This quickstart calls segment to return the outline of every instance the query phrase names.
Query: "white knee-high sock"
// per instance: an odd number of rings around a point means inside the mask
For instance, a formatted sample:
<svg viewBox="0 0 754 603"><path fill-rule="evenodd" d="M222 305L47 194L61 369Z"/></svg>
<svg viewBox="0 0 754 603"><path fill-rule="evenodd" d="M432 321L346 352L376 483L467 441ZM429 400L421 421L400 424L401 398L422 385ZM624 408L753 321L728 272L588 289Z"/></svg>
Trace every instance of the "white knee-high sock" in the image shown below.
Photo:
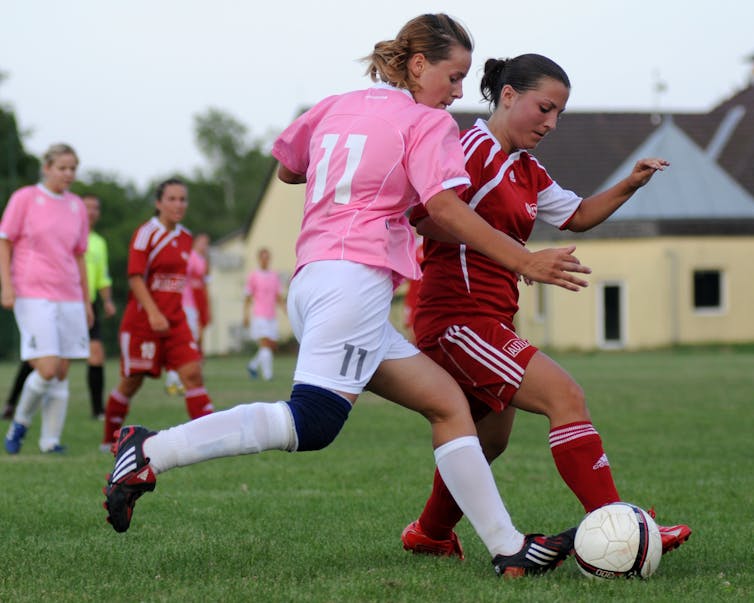
<svg viewBox="0 0 754 603"><path fill-rule="evenodd" d="M39 445L42 452L50 450L60 443L61 438L66 416L69 397L69 387L67 378L61 381L55 378L48 390L47 395L42 404L41 417L42 418Z"/></svg>
<svg viewBox="0 0 754 603"><path fill-rule="evenodd" d="M28 427L31 424L33 416L39 408L43 399L52 385L54 378L47 380L43 379L36 369L27 378L24 384L14 416L14 421L22 424Z"/></svg>
<svg viewBox="0 0 754 603"><path fill-rule="evenodd" d="M465 436L450 441L438 447L435 451L436 464L441 475L450 492L494 558L496 554L510 555L519 551L523 545L524 537L514 526L497 489L489 466L483 454L477 436Z"/></svg>
<svg viewBox="0 0 754 603"><path fill-rule="evenodd" d="M237 406L228 410L217 412L160 432L144 441L143 451L154 471L160 473L175 467L185 466L214 458L257 453L266 450L296 450L297 440L293 419L288 405L284 402L269 403L265 402L256 402Z"/></svg>
<svg viewBox="0 0 754 603"><path fill-rule="evenodd" d="M263 379L270 380L273 375L273 353L271 349L263 346L259 351L258 355L260 368Z"/></svg>

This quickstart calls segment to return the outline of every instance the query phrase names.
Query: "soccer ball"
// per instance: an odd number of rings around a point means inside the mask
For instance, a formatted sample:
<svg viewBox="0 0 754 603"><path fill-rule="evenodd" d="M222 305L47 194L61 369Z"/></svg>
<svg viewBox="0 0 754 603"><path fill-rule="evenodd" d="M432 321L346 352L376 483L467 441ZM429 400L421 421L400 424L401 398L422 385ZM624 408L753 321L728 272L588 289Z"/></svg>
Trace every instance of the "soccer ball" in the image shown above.
<svg viewBox="0 0 754 603"><path fill-rule="evenodd" d="M609 579L622 577L627 578L648 578L655 572L659 565L662 555L662 545L660 533L653 519L647 512L635 505L623 502L607 504L587 514L578 527L575 539L575 556L578 566L582 573L591 578Z"/></svg>

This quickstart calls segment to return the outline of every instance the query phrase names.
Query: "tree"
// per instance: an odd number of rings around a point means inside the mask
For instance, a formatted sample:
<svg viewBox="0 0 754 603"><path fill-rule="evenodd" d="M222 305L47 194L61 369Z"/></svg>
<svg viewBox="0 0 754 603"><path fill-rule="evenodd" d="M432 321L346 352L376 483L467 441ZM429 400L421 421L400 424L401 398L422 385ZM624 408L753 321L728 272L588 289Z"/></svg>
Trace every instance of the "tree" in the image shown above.
<svg viewBox="0 0 754 603"><path fill-rule="evenodd" d="M247 127L230 115L217 108L209 108L205 113L196 115L194 119L195 125L195 138L199 148L209 161L213 169L213 176L222 182L223 187L225 206L228 210L234 208L236 203L236 186L241 162L246 152L246 141Z"/></svg>
<svg viewBox="0 0 754 603"><path fill-rule="evenodd" d="M0 215L4 209L11 194L18 188L36 182L39 175L40 163L36 158L25 151L18 129L15 115L9 107L0 105ZM0 358L7 356L12 357L16 354L19 346L18 339L18 332L12 312L0 309ZM0 72L0 85L6 77L6 73Z"/></svg>

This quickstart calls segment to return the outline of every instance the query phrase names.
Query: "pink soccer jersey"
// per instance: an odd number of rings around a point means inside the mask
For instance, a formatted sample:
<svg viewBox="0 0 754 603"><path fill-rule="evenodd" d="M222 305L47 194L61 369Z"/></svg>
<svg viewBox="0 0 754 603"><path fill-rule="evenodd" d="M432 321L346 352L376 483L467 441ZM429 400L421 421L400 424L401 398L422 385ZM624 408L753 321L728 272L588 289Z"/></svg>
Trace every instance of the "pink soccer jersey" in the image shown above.
<svg viewBox="0 0 754 603"><path fill-rule="evenodd" d="M437 193L452 188L461 190L470 184L464 165L456 124L448 112L416 103L408 92L382 84L370 88L324 99L292 123L274 143L272 155L294 173L307 175L307 187L302 228L297 243L297 270L307 263L318 260L341 259L389 269L404 277L416 280L420 273L415 257L414 234L405 216L408 208L419 203L424 204Z"/></svg>
<svg viewBox="0 0 754 603"><path fill-rule="evenodd" d="M276 315L276 304L278 296L281 291L281 285L279 276L276 272L268 270L257 270L251 272L248 277L245 289L246 295L251 296L253 300L253 315L260 318L273 319Z"/></svg>
<svg viewBox="0 0 754 603"><path fill-rule="evenodd" d="M182 304L184 308L197 308L197 302L194 294L194 290L204 286L205 280L207 273L207 260L200 254L192 250L189 256L186 275L186 285L183 290Z"/></svg>
<svg viewBox="0 0 754 603"><path fill-rule="evenodd" d="M21 188L12 195L6 207L0 222L0 237L8 239L12 244L11 276L16 297L47 299L53 301L83 301L81 278L75 257L86 252L89 227L85 206L79 197L67 191L60 195L54 194L40 184Z"/></svg>

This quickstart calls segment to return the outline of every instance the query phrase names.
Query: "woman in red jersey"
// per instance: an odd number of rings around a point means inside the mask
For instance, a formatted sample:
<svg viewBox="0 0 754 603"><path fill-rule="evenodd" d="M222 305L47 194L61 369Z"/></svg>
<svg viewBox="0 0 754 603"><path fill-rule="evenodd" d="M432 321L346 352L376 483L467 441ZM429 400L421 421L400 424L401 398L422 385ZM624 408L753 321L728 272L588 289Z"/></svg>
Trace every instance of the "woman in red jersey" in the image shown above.
<svg viewBox="0 0 754 603"><path fill-rule="evenodd" d="M102 449L107 450L114 441L114 432L120 428L129 410L131 400L141 387L145 376L156 378L160 376L163 367L176 370L185 388L185 401L189 416L193 419L213 412L212 403L204 386L201 365L201 355L190 329L182 305L183 290L185 286L188 261L192 248L192 236L180 223L188 207L187 187L180 179L169 179L160 184L156 191L156 215L136 230L130 243L128 265L129 297L120 328L121 366L121 381L111 393L107 401Z"/></svg>
<svg viewBox="0 0 754 603"><path fill-rule="evenodd" d="M414 326L419 348L451 373L467 395L487 460L491 461L504 452L517 408L547 416L550 423L549 444L558 471L587 511L620 500L599 434L592 424L582 388L557 363L516 334L513 321L518 308L518 275L475 250L446 236L419 207L412 220L425 236L423 274ZM471 208L491 225L525 245L537 218L562 230L585 231L603 222L668 163L658 158L640 159L626 178L609 189L584 199L560 187L528 152L555 128L570 94L570 81L562 68L545 56L529 54L506 60L488 59L480 90L495 110L487 121L480 120L461 137L472 186L461 195ZM437 473L432 493L419 519L405 528L402 539L406 549L445 555L463 555L453 528L463 515ZM677 546L691 535L687 526L660 527L664 552Z"/></svg>

